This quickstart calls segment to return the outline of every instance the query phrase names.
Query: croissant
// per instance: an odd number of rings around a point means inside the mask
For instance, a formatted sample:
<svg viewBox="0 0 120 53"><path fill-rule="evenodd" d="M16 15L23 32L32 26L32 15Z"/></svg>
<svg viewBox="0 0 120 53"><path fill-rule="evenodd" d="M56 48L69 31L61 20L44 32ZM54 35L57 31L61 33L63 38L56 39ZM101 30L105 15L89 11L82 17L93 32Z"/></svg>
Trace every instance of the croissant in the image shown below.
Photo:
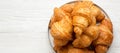
<svg viewBox="0 0 120 53"><path fill-rule="evenodd" d="M64 11L58 8L55 8L55 14L54 14L56 18L61 18L61 20L57 21L52 24L51 29L50 31L53 37L57 39L67 40L71 40L72 38L72 22L71 18L67 15L66 15Z"/></svg>
<svg viewBox="0 0 120 53"><path fill-rule="evenodd" d="M72 44L68 43L68 44L64 46L59 49L56 50L57 53L70 53L68 52L69 50L69 49L73 48Z"/></svg>
<svg viewBox="0 0 120 53"><path fill-rule="evenodd" d="M103 45L97 45L95 48L96 53L107 53L108 47Z"/></svg>
<svg viewBox="0 0 120 53"><path fill-rule="evenodd" d="M86 29L84 32L84 34L83 34L78 38L76 38L73 42L74 47L83 48L90 46L90 45L92 42L93 41L97 39L98 37L99 31L97 26L90 26L87 28ZM94 30L93 31L93 29L94 29Z"/></svg>
<svg viewBox="0 0 120 53"><path fill-rule="evenodd" d="M54 38L54 43L55 47L54 45L54 50L59 50L60 48L68 43L68 41L72 40L72 29L73 25L72 27L72 21L68 13L66 13L62 10L59 8L55 8L54 11L54 15L50 23L50 25L49 25L51 30L50 31L51 34Z"/></svg>
<svg viewBox="0 0 120 53"><path fill-rule="evenodd" d="M112 21L111 23L110 19L106 18L107 19L102 20L101 24L105 26L113 33Z"/></svg>
<svg viewBox="0 0 120 53"><path fill-rule="evenodd" d="M87 48L83 49L74 48L71 44L68 44L68 45L61 48L62 49L57 50L57 53L96 53L92 50L88 50Z"/></svg>
<svg viewBox="0 0 120 53"><path fill-rule="evenodd" d="M93 4L91 2L87 4L85 1L83 2L77 2L72 12L73 20L74 32L76 33L76 37L80 36L85 28L88 27L89 23L90 25L92 20L90 19L92 19L90 15L91 15L90 8L87 7L91 7L89 6Z"/></svg>
<svg viewBox="0 0 120 53"><path fill-rule="evenodd" d="M79 16L75 16L74 15L73 20L74 32L76 33L76 37L79 37L82 33L84 29L88 26L88 21L85 17Z"/></svg>
<svg viewBox="0 0 120 53"><path fill-rule="evenodd" d="M100 33L98 39L93 42L96 47L95 48L95 49L97 53L102 53L100 52L105 53L106 53L108 48L111 44L113 39L113 34L111 30L112 30L112 25L110 24L113 24L109 21L111 20L108 20L107 18L105 19L100 23L99 28ZM104 23L104 24L103 25L103 23ZM106 24L106 25L105 26L105 24ZM110 27L109 28L109 26L110 26Z"/></svg>
<svg viewBox="0 0 120 53"><path fill-rule="evenodd" d="M82 32L83 32L85 28L91 25L96 25L96 21L104 19L104 15L100 10L100 9L95 6L91 1L84 1L82 2L77 2L74 8L73 9L72 16L73 14L73 21L74 31L76 34L76 36L80 36Z"/></svg>
<svg viewBox="0 0 120 53"><path fill-rule="evenodd" d="M81 34L81 37L75 39L72 44L74 45L72 46L79 48L83 48L87 47L92 43L92 39L87 35L83 34L82 36Z"/></svg>
<svg viewBox="0 0 120 53"><path fill-rule="evenodd" d="M94 5L92 5L91 9L92 15L97 19L95 20L99 22L101 21L106 17L104 15L98 7Z"/></svg>
<svg viewBox="0 0 120 53"><path fill-rule="evenodd" d="M97 34L98 30L97 27L93 27L96 25L96 20L95 16L96 16L98 15L94 15L91 13L95 13L91 11L92 7L93 6L94 6L92 2L84 1L82 2L78 2L74 9L73 10L72 15L73 13L73 21L74 31L76 35L75 34L76 38L73 42L74 47L77 47L81 48L88 47L92 42L94 40L98 37L98 32ZM86 30L86 32L85 29L89 26L92 26L90 27ZM86 34L82 34L82 31L83 33L85 31L85 33ZM91 30L94 29L96 30Z"/></svg>
<svg viewBox="0 0 120 53"><path fill-rule="evenodd" d="M63 46L65 46L68 42L68 40L55 39L54 40L54 50L58 50L59 49Z"/></svg>

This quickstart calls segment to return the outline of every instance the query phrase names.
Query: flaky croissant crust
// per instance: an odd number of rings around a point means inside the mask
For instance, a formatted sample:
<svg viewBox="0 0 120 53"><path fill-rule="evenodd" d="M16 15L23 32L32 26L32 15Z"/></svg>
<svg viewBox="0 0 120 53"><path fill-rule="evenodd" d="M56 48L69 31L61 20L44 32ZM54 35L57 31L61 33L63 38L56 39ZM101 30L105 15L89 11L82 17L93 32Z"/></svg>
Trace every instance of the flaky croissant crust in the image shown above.
<svg viewBox="0 0 120 53"><path fill-rule="evenodd" d="M93 1L83 1L81 2L77 1L79 2L69 3L65 4L59 8L54 8L54 14L51 19L49 26L50 28L50 32L52 36L54 39L54 50L58 53L106 53L112 42L113 38L113 32L112 23L109 18L107 18L103 12L95 5L93 5L95 4L91 2ZM90 49L92 46L92 50Z"/></svg>

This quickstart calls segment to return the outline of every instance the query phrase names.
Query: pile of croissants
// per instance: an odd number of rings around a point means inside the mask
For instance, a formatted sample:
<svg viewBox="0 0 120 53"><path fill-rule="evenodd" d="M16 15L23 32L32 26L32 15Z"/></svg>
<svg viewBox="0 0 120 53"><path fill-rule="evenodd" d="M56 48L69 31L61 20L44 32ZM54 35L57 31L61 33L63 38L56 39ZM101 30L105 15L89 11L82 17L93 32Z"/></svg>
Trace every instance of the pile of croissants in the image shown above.
<svg viewBox="0 0 120 53"><path fill-rule="evenodd" d="M58 8L56 6L54 9L54 13L51 19L49 26L51 35L54 39L54 49L56 52L57 53L107 53L108 50L112 42L113 38L113 31L112 24L109 18L106 16L105 15L102 10L98 7L91 1L75 1L77 2L73 2L65 4Z"/></svg>

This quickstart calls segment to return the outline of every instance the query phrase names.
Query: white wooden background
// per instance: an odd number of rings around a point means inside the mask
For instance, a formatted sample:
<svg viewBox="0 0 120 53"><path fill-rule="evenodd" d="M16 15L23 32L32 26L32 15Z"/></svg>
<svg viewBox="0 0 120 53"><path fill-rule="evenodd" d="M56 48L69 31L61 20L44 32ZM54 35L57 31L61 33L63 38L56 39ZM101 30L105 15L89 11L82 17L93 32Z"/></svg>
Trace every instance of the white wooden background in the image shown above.
<svg viewBox="0 0 120 53"><path fill-rule="evenodd" d="M52 12L54 7L57 6L58 6L73 0L0 0L0 53L52 53L49 44L47 32L47 29L50 18L53 12ZM94 0L94 2L100 6L107 12L111 19L113 23L114 27L114 40L112 45L108 53L119 53L120 51L120 3L119 5L120 1L118 0Z"/></svg>

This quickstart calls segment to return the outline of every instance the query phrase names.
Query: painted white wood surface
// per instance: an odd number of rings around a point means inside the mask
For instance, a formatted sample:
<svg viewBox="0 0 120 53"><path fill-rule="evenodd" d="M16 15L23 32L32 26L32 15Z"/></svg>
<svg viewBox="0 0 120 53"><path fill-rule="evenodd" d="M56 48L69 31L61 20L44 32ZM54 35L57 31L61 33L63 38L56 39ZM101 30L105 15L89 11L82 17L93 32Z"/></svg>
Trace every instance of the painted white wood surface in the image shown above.
<svg viewBox="0 0 120 53"><path fill-rule="evenodd" d="M51 53L51 49L49 45L48 37L47 33L47 29L50 18L53 12L53 8L57 6L57 7L67 2L71 1L73 0L0 0L0 53ZM94 2L100 6L107 12L111 19L113 23L114 27L114 40L112 45L108 53L119 53L120 51L120 26L119 28L120 24L120 3L119 5L120 1L118 0L94 0Z"/></svg>

